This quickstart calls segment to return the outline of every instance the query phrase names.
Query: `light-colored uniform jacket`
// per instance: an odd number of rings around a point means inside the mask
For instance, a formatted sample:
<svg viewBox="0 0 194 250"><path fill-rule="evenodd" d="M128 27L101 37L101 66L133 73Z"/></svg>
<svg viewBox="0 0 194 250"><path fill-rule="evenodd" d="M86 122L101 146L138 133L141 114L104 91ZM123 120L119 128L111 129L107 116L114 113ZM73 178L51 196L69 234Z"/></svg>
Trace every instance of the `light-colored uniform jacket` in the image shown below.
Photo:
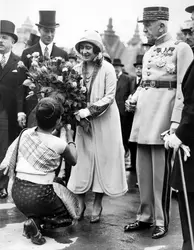
<svg viewBox="0 0 194 250"><path fill-rule="evenodd" d="M72 167L71 174L68 184L68 188L75 193L84 193L88 191L92 185L94 174L94 167L95 169L95 174L97 174L100 185L104 193L111 196L116 196L123 195L127 190L127 186L124 163L124 150L122 141L120 121L118 109L115 101L116 83L116 77L114 67L109 63L104 60L94 81L90 97L89 108L92 113L93 118L91 120L92 129L91 134L85 132L81 126L78 126L76 132L76 143L78 154L77 166ZM82 63L76 70L80 73L82 72Z"/></svg>
<svg viewBox="0 0 194 250"><path fill-rule="evenodd" d="M148 80L163 81L177 81L177 88L163 88L145 87L140 90L138 94L138 99L131 133L130 140L137 143L142 144L159 145L164 143L160 136L161 133L169 129L172 122L180 122L183 105L183 97L181 87L183 78L188 67L193 59L193 54L191 48L185 43L180 41L176 41L171 38L170 34L167 33L157 39L155 45L150 48L145 54L143 60L142 80L144 81Z"/></svg>

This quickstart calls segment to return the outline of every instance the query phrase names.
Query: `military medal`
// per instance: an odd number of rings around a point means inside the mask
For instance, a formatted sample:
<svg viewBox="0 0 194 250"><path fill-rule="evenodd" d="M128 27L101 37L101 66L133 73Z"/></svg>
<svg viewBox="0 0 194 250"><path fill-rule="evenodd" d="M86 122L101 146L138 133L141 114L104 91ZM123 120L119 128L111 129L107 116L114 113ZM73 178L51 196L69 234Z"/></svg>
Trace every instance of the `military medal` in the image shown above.
<svg viewBox="0 0 194 250"><path fill-rule="evenodd" d="M156 62L156 66L160 68L164 67L166 65L166 61L164 57L160 57Z"/></svg>

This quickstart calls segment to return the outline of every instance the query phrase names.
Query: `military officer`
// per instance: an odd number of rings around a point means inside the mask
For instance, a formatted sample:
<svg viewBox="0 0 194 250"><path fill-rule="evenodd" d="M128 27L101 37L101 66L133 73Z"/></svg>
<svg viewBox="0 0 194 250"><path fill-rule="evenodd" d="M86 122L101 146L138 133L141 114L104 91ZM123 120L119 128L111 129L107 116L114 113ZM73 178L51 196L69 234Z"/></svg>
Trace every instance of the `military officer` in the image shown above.
<svg viewBox="0 0 194 250"><path fill-rule="evenodd" d="M183 104L183 98L181 88L182 79L193 58L193 54L189 45L181 41L174 41L168 31L169 9L166 7L148 7L144 9L142 22L144 26L144 32L147 38L155 40L155 44L146 52L143 59L142 82L142 87L138 93L136 108L130 139L133 142L137 142L137 174L140 193L140 205L135 222L127 224L124 229L126 232L148 228L155 224L152 234L152 238L157 239L162 237L168 232L169 218L170 196L170 190L169 179L171 170L170 170L166 160L166 154L161 137L161 133L170 128L171 134L175 131L180 121Z"/></svg>
<svg viewBox="0 0 194 250"><path fill-rule="evenodd" d="M191 48L194 54L194 21L192 20L186 20L181 27L181 31L183 35L183 41L187 43Z"/></svg>

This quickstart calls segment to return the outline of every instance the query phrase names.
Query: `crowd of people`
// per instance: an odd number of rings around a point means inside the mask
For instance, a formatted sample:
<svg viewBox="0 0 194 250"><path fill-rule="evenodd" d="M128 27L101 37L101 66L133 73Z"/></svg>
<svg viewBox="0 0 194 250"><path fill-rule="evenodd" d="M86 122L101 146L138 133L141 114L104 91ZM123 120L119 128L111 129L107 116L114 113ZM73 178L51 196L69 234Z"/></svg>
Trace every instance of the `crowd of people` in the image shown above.
<svg viewBox="0 0 194 250"><path fill-rule="evenodd" d="M185 21L181 28L183 41L173 39L168 31L169 11L168 7L146 7L143 11L143 19L137 22L143 23L145 34L148 40L147 48L144 55L138 55L134 64L136 76L134 77L124 70L124 66L119 58L112 60L104 50L104 46L100 34L93 30L86 30L82 36L75 45L76 54L69 54L54 44L54 40L56 29L59 25L56 21L56 11L39 11L38 29L40 36L31 34L27 47L22 54L21 59L28 70L31 66L32 60L28 55L38 51L45 61L52 57L60 57L71 62L75 70L82 75L87 91L87 107L78 110L75 114L75 120L85 119L90 121L88 129L74 123L61 127L61 120L63 109L61 103L52 97L39 99L35 96L27 100L28 89L22 84L27 77L27 73L17 71L17 65L20 59L12 51L13 44L19 39L15 33L15 25L7 20L0 20L0 135L1 139L0 150L0 182L8 167L12 166L14 180L11 189L13 200L16 206L27 218L24 224L24 236L31 239L32 243L41 245L45 243L45 238L41 235L45 228L65 227L72 224L74 219L79 221L83 219L86 207L85 194L90 190L95 193L90 223L99 223L102 211L102 200L104 195L115 197L123 195L127 192L126 170L136 171L140 196L140 202L135 221L124 226L124 232L130 232L136 230L142 230L153 227L152 239L156 239L166 236L169 227L171 194L172 186L178 193L178 199L183 236L183 250L192 250L192 239L190 235L189 220L194 226L194 191L192 180L194 174L193 165L194 140L193 132L194 88L192 84L193 77L194 15L194 6L190 6L185 10L191 14L191 20ZM186 144L183 165L190 211L188 216L181 176L180 159L177 152ZM69 190L78 205L78 209L60 194ZM6 198L8 194L8 182L0 189L0 198ZM13 163L13 154L16 158ZM165 137L161 136L165 131Z"/></svg>

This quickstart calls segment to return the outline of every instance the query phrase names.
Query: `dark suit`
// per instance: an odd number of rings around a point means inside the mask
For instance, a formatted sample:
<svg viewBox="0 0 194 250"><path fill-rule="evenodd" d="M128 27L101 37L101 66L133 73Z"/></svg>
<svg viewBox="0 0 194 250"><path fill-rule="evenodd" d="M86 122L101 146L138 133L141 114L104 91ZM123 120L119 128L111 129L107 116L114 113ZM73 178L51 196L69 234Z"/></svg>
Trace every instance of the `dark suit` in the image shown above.
<svg viewBox="0 0 194 250"><path fill-rule="evenodd" d="M19 85L21 85L21 81L20 75L17 71L17 64L20 58L11 52L10 56L4 68L0 67L0 136L1 140L0 147L0 162L2 161L5 155L7 149L10 144L17 137L18 133L17 113L20 108L21 102L22 104L21 96L18 92L19 88Z"/></svg>
<svg viewBox="0 0 194 250"><path fill-rule="evenodd" d="M130 94L134 93L136 87L136 83L135 78L130 77L125 74L121 74L117 82L116 96L115 96L120 115L122 133L123 143L126 153L130 148L131 156L131 163L134 168L135 168L136 156L136 145L133 143L129 143L128 140L130 135L133 119L133 113L125 111L125 102Z"/></svg>
<svg viewBox="0 0 194 250"><path fill-rule="evenodd" d="M35 45L24 50L22 54L21 59L24 63L27 68L29 69L31 64L31 59L26 56L29 54L31 54L30 55L35 52L39 52L40 56L43 56L42 51L40 45L40 43L35 44ZM61 57L68 61L68 56L67 52L61 49L54 44L53 45L53 46L50 57ZM30 100L26 101L25 100L24 110L22 110L26 113L27 117L28 117L31 111L33 110L37 103L37 99L34 95ZM28 89L27 88L23 88L25 89L25 95L24 93L25 97L28 91Z"/></svg>
<svg viewBox="0 0 194 250"><path fill-rule="evenodd" d="M178 137L184 144L189 146L191 151L190 153L191 155L186 162L183 162L184 173L185 177L186 184L188 197L191 216L192 226L194 231L194 184L193 186L194 178L194 83L193 85L194 79L194 61L193 61L187 71L183 80L182 87L183 94L184 98L184 108L183 108L181 121L177 130L176 129L176 134ZM180 166L178 156L176 156L173 170L172 175L172 180L171 178L173 188L179 190L178 196L179 206L181 221L184 243L183 241L183 248L181 249L187 250L191 250L191 247L189 234L189 230L186 211L181 177L180 170Z"/></svg>

